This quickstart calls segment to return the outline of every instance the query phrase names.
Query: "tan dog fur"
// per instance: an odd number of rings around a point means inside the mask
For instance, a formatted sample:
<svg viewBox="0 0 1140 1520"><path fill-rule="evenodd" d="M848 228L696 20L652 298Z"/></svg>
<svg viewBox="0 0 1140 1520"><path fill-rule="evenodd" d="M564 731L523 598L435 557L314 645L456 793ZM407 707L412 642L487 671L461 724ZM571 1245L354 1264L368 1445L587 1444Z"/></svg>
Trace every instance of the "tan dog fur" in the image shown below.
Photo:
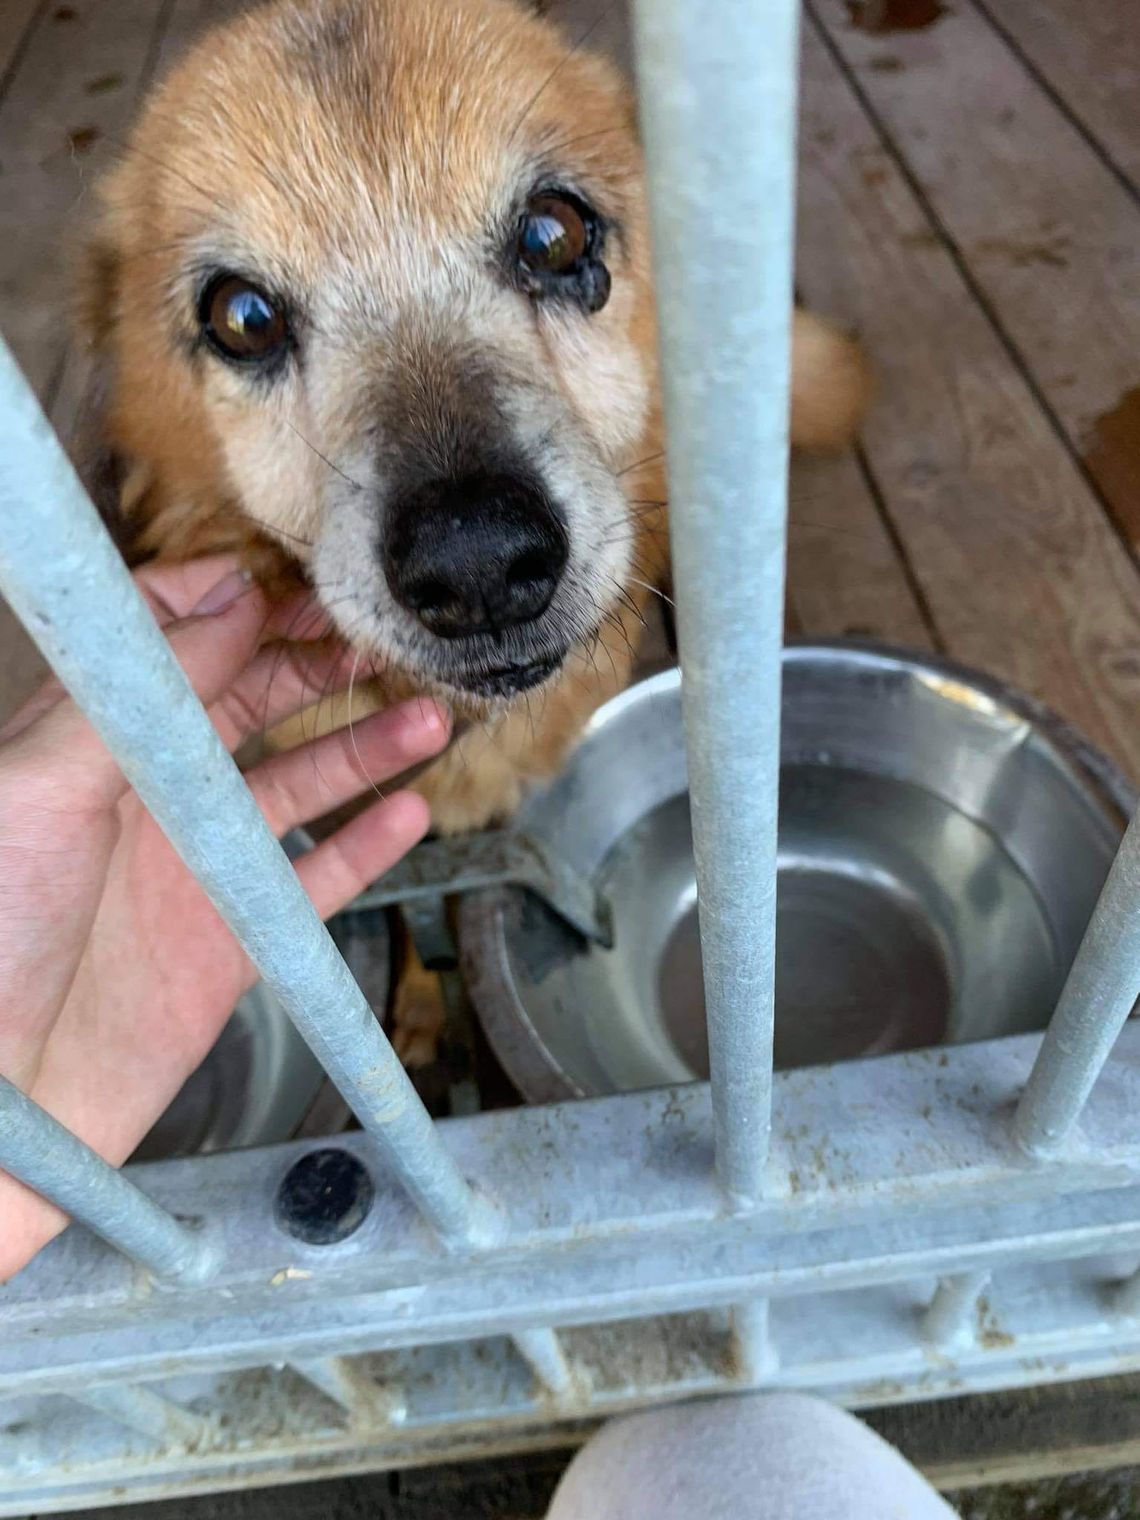
<svg viewBox="0 0 1140 1520"><path fill-rule="evenodd" d="M149 99L122 160L101 186L99 217L82 268L81 326L104 373L103 442L119 461L121 531L132 558L178 559L234 547L269 585L312 578L341 631L363 651L364 709L418 690L435 690L477 726L420 781L440 832L477 828L510 815L528 784L555 771L592 710L627 682L645 603L667 576L665 488L646 211L633 101L611 65L567 44L555 28L506 0L279 0L207 34ZM399 414L398 428L429 437L470 352L483 354L516 415L548 417L560 454L551 467L587 481L604 531L578 529L585 575L606 559L590 594L592 634L578 639L554 678L512 703L487 704L408 664L364 592L325 583L322 555L338 521L359 510L360 489L383 490L369 455L375 415ZM596 314L547 308L507 289L486 266L487 229L529 182L551 176L583 187L620 230L606 244L613 293ZM276 388L253 386L195 343L194 281L205 266L250 268L293 294L304 315L303 364ZM858 348L817 317L796 313L792 441L803 449L839 447L849 440L864 407L867 377ZM335 549L352 574L367 545ZM344 703L323 715L323 727L345 719Z"/></svg>

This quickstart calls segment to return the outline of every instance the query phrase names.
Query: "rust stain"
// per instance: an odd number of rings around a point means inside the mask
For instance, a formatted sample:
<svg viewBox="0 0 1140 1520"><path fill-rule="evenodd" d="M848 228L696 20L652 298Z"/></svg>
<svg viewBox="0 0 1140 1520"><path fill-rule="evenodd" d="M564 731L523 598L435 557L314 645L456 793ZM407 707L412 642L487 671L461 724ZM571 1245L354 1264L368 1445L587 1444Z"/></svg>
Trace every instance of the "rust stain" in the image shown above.
<svg viewBox="0 0 1140 1520"><path fill-rule="evenodd" d="M886 168L879 166L865 168L862 172L861 178L864 185L869 188L873 188L887 181L889 174Z"/></svg>
<svg viewBox="0 0 1140 1520"><path fill-rule="evenodd" d="M67 141L72 151L79 155L84 155L90 151L98 140L100 136L99 130L93 126L84 126L70 130L67 135Z"/></svg>
<svg viewBox="0 0 1140 1520"><path fill-rule="evenodd" d="M1014 1345L1017 1337L1003 1330L993 1312L989 1299L983 1295L978 1298L976 1307L978 1340L981 1345L988 1349L1001 1349Z"/></svg>
<svg viewBox="0 0 1140 1520"><path fill-rule="evenodd" d="M1014 267L1044 266L1064 269L1070 266L1065 254L1066 242L1064 238L1053 237L1039 241L1001 238L979 239L974 246L976 253L1006 257Z"/></svg>
<svg viewBox="0 0 1140 1520"><path fill-rule="evenodd" d="M904 68L903 60L895 55L878 55L869 60L868 67L875 72L886 73L900 72Z"/></svg>
<svg viewBox="0 0 1140 1520"><path fill-rule="evenodd" d="M1133 543L1140 543L1140 384L1124 393L1116 405L1096 418L1085 444L1084 463L1111 506L1118 522Z"/></svg>
<svg viewBox="0 0 1140 1520"><path fill-rule="evenodd" d="M950 13L949 8L939 0L847 0L847 8L851 24L858 29L877 34L901 31L922 30L935 24L942 16Z"/></svg>

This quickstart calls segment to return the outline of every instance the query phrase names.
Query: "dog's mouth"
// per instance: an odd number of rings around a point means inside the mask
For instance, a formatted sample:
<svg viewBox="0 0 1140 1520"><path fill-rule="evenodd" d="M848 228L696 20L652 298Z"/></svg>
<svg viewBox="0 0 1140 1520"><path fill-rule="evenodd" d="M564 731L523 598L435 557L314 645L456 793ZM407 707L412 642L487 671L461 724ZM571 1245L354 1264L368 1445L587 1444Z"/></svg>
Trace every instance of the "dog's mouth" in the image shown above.
<svg viewBox="0 0 1140 1520"><path fill-rule="evenodd" d="M451 677L452 684L473 695L488 700L510 698L538 686L557 672L566 657L566 649L558 653L529 661L506 664L489 669L485 667L455 674Z"/></svg>

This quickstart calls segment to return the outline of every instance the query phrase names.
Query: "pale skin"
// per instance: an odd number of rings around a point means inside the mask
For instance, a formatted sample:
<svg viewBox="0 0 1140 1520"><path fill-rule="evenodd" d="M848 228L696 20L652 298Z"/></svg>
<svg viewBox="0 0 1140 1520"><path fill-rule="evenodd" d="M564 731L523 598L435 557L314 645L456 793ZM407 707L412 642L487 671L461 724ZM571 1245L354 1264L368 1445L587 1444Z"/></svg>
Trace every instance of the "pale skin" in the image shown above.
<svg viewBox="0 0 1140 1520"><path fill-rule="evenodd" d="M238 999L257 979L252 966L78 710L56 682L49 682L0 732L0 1071L114 1165L126 1159L210 1048ZM141 572L135 579L228 748L312 703L313 691L347 685L351 661L341 647L314 637L320 631L302 607L273 608L227 556ZM364 719L351 735L332 734L266 760L246 774L252 794L276 836L339 807L441 750L448 736L448 715L430 702L417 700ZM298 875L319 913L327 918L399 859L429 827L428 805L412 792L396 791L378 798L298 863ZM9 1278L67 1224L60 1212L0 1172L0 1283Z"/></svg>

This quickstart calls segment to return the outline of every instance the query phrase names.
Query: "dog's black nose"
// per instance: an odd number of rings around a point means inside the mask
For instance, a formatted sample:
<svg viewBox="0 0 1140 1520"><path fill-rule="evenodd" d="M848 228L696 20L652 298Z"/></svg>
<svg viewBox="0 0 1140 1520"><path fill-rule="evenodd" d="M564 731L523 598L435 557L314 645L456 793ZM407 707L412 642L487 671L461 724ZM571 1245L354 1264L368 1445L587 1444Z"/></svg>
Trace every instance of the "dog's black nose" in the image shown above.
<svg viewBox="0 0 1140 1520"><path fill-rule="evenodd" d="M566 531L543 490L525 476L479 472L456 478L432 480L400 498L389 511L385 547L385 571L393 595L433 633L446 639L497 632L537 619L549 606L569 556Z"/></svg>

